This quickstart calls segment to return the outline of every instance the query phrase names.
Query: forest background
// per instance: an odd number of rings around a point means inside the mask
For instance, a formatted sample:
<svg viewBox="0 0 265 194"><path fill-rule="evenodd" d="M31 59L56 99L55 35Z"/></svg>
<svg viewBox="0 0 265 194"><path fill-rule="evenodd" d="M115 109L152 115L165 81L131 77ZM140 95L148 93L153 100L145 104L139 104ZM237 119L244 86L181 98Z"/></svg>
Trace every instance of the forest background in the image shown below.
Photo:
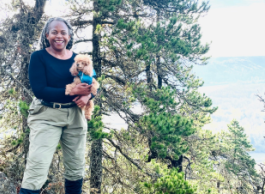
<svg viewBox="0 0 265 194"><path fill-rule="evenodd" d="M19 0L1 2L0 46L1 74L1 148L0 165L1 177L6 177L1 192L15 193L19 190L25 166L29 131L26 122L28 108L33 96L27 78L27 68L30 55L37 47L40 31L48 17L61 16L70 20L75 29L75 42L74 51L91 55L101 86L99 94L95 99L97 106L93 119L89 124L88 132L89 136L87 148L87 166L83 189L85 193L264 193L264 160L259 156L254 160L250 156L255 147L258 154L263 153L263 129L262 96L257 96L258 92L263 93L263 85L264 55L262 50L265 40L262 36L264 30L261 26L264 2L258 0L228 1L213 0L209 2L188 0L141 1L137 0L99 0L91 2L83 0L69 1ZM63 193L63 170L61 148L58 144L47 181L42 189L42 193Z"/></svg>

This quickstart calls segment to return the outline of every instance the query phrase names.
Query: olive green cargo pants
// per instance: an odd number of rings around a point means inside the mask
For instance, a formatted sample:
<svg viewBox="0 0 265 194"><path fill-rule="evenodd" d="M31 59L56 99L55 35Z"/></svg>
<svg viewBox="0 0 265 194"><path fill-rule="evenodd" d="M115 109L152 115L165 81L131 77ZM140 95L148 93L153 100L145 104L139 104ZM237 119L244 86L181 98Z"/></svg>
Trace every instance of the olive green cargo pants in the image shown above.
<svg viewBox="0 0 265 194"><path fill-rule="evenodd" d="M26 167L22 183L22 188L33 190L37 190L41 188L45 182L54 153L59 142L60 141L63 153L63 158L65 170L65 177L67 180L74 181L83 178L84 173L85 161L86 136L87 130L87 122L81 109L77 107L55 109L42 105L38 99L34 99L29 109L28 124L30 131L30 135L29 139L30 143Z"/></svg>

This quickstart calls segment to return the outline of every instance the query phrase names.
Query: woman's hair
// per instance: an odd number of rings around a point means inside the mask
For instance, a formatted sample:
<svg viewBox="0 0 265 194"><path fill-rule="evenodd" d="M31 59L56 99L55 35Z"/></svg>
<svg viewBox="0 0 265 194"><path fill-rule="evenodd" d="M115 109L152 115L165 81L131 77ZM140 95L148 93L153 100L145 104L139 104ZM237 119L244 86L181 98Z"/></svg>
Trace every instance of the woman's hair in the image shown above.
<svg viewBox="0 0 265 194"><path fill-rule="evenodd" d="M68 31L70 36L70 40L67 45L66 48L67 49L71 49L73 45L73 38L74 34L73 33L73 29L70 23L64 19L59 17L53 17L55 18L50 18L45 25L42 31L40 39L40 49L44 49L50 46L49 42L46 38L46 34L50 33L49 32L49 25L54 21L60 21L65 23L68 28Z"/></svg>

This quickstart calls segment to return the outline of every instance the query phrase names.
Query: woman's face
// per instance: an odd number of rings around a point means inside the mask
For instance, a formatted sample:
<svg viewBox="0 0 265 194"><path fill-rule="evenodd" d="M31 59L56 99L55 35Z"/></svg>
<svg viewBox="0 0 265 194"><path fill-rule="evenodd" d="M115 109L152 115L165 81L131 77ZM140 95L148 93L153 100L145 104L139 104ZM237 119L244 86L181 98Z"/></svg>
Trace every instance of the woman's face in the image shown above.
<svg viewBox="0 0 265 194"><path fill-rule="evenodd" d="M61 51L65 49L70 39L69 31L68 28L64 22L58 21L54 21L50 23L49 28L49 33L45 35L50 44L50 47L57 51Z"/></svg>

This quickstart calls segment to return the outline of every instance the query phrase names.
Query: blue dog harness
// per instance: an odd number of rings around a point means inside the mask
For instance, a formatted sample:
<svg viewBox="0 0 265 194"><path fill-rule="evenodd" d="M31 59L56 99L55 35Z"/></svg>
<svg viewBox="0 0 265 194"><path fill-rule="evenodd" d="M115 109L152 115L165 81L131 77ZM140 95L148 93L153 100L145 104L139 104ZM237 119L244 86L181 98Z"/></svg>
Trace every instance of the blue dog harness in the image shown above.
<svg viewBox="0 0 265 194"><path fill-rule="evenodd" d="M93 84L92 83L93 77L95 78L96 77L96 73L94 69L93 70L93 75L92 77L83 73L84 72L80 71L79 72L77 76L80 78L81 82L82 83L87 83L89 85Z"/></svg>

